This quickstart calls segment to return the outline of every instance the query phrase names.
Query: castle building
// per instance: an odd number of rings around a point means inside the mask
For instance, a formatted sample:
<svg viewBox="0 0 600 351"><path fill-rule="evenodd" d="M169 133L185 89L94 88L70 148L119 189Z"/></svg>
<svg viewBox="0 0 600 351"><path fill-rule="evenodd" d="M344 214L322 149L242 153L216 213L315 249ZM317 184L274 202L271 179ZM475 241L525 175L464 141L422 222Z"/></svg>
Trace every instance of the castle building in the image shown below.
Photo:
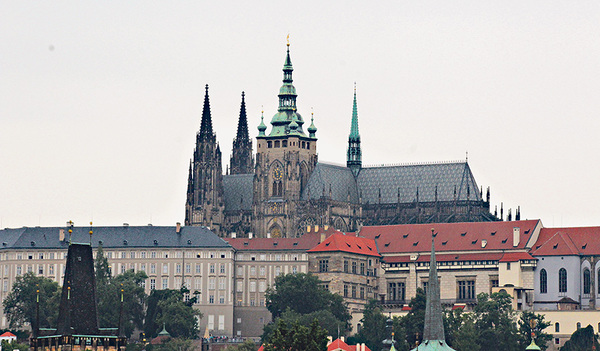
<svg viewBox="0 0 600 351"><path fill-rule="evenodd" d="M362 166L361 138L359 133L356 88L354 94L347 149L346 167L318 161L316 129L312 115L310 124L305 130L305 121L297 109L297 94L293 82L293 67L288 44L283 70L283 83L279 91L279 106L270 123L272 128L268 132L262 115L256 138L256 154L253 158L252 141L249 136L244 92L242 98L236 136L228 169L223 176L220 149L213 130L207 85L200 130L197 135L195 152L190 166L186 206L186 225L206 226L220 236L246 237L251 233L258 237L296 237L303 234L308 225L330 225L342 231L356 231L363 225L379 225L411 223L493 221L498 220L496 214L490 214L490 193L488 188L484 199L483 189L479 188L467 161L369 167Z"/></svg>

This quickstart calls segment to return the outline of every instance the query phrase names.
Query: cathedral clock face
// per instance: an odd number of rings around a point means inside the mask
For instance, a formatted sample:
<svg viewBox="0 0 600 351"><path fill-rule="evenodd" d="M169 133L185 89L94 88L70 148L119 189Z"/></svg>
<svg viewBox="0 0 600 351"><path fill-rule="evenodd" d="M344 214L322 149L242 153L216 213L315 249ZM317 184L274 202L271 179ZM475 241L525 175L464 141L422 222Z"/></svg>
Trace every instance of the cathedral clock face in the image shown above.
<svg viewBox="0 0 600 351"><path fill-rule="evenodd" d="M281 181L283 177L283 172L280 166L276 166L273 171L273 179L277 181Z"/></svg>

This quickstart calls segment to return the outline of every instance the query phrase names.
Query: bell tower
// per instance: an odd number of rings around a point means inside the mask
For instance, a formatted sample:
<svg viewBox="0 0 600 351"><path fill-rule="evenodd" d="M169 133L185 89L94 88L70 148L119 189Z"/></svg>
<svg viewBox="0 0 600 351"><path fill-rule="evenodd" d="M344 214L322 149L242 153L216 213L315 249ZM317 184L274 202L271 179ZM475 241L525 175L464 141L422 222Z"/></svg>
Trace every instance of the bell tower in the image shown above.
<svg viewBox="0 0 600 351"><path fill-rule="evenodd" d="M316 165L318 159L316 147L316 128L311 117L311 124L307 129L308 135L303 131L304 120L297 110L296 100L297 96L292 77L293 68L290 56L290 45L288 40L286 57L283 68L283 83L278 93L279 103L278 110L271 120L271 132L266 134L267 127L264 123L263 116L261 116L261 123L258 127L256 163L256 171L254 181L254 199L253 203L254 217L254 231L257 236L266 237L287 237L295 234L296 223L292 223L294 220L298 201L311 173Z"/></svg>

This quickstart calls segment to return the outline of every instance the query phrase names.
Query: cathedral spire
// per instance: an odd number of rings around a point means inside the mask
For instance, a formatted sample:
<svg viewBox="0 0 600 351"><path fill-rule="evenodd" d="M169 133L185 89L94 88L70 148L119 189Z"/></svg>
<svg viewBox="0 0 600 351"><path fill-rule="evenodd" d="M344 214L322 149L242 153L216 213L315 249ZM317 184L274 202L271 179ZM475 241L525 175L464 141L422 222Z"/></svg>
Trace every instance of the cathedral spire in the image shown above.
<svg viewBox="0 0 600 351"><path fill-rule="evenodd" d="M360 140L360 136L358 126L358 114L357 109L356 88L356 84L355 82L354 92L353 107L351 124L351 128L348 140L347 161L347 167L350 168L354 175L357 176L362 166L362 162Z"/></svg>
<svg viewBox="0 0 600 351"><path fill-rule="evenodd" d="M418 347L412 350L427 350L454 351L446 343L444 329L441 303L440 296L440 291L435 254L435 230L432 228L431 246L431 250L428 285L426 294L427 296L423 337L423 341Z"/></svg>
<svg viewBox="0 0 600 351"><path fill-rule="evenodd" d="M198 136L200 140L205 140L214 139L214 135L212 125L212 120L211 115L209 98L208 89L208 83L205 87L205 93L203 110L201 124L200 131Z"/></svg>
<svg viewBox="0 0 600 351"><path fill-rule="evenodd" d="M248 174L253 172L252 142L249 136L247 119L245 101L245 93L242 91L242 98L238 123L237 134L233 142L233 147L230 162L230 174Z"/></svg>

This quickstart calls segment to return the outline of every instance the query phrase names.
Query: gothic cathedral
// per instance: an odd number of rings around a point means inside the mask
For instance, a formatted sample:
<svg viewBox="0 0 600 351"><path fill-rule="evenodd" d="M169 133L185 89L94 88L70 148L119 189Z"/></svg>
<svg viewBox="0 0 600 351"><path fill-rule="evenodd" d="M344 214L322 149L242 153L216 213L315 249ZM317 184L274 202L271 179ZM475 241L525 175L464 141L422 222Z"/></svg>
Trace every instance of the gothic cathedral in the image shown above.
<svg viewBox="0 0 600 351"><path fill-rule="evenodd" d="M357 98L355 88L348 145L346 167L318 162L316 128L311 115L311 125L304 129L305 121L297 110L297 96L292 77L293 69L288 42L283 72L283 84L280 89L278 110L271 120L271 129L268 133L262 115L256 139L256 158L253 157L252 141L249 135L244 92L242 98L236 136L234 140L229 167L223 176L220 148L213 130L208 91L206 87L200 131L197 133L196 146L189 170L185 224L206 226L221 236L294 237L302 235L308 225L329 225L346 232L359 230L362 225L382 225L404 223L479 221L500 220L489 212L489 187L483 199L483 189L478 188L467 162L457 162L369 167L363 167L358 122Z"/></svg>

